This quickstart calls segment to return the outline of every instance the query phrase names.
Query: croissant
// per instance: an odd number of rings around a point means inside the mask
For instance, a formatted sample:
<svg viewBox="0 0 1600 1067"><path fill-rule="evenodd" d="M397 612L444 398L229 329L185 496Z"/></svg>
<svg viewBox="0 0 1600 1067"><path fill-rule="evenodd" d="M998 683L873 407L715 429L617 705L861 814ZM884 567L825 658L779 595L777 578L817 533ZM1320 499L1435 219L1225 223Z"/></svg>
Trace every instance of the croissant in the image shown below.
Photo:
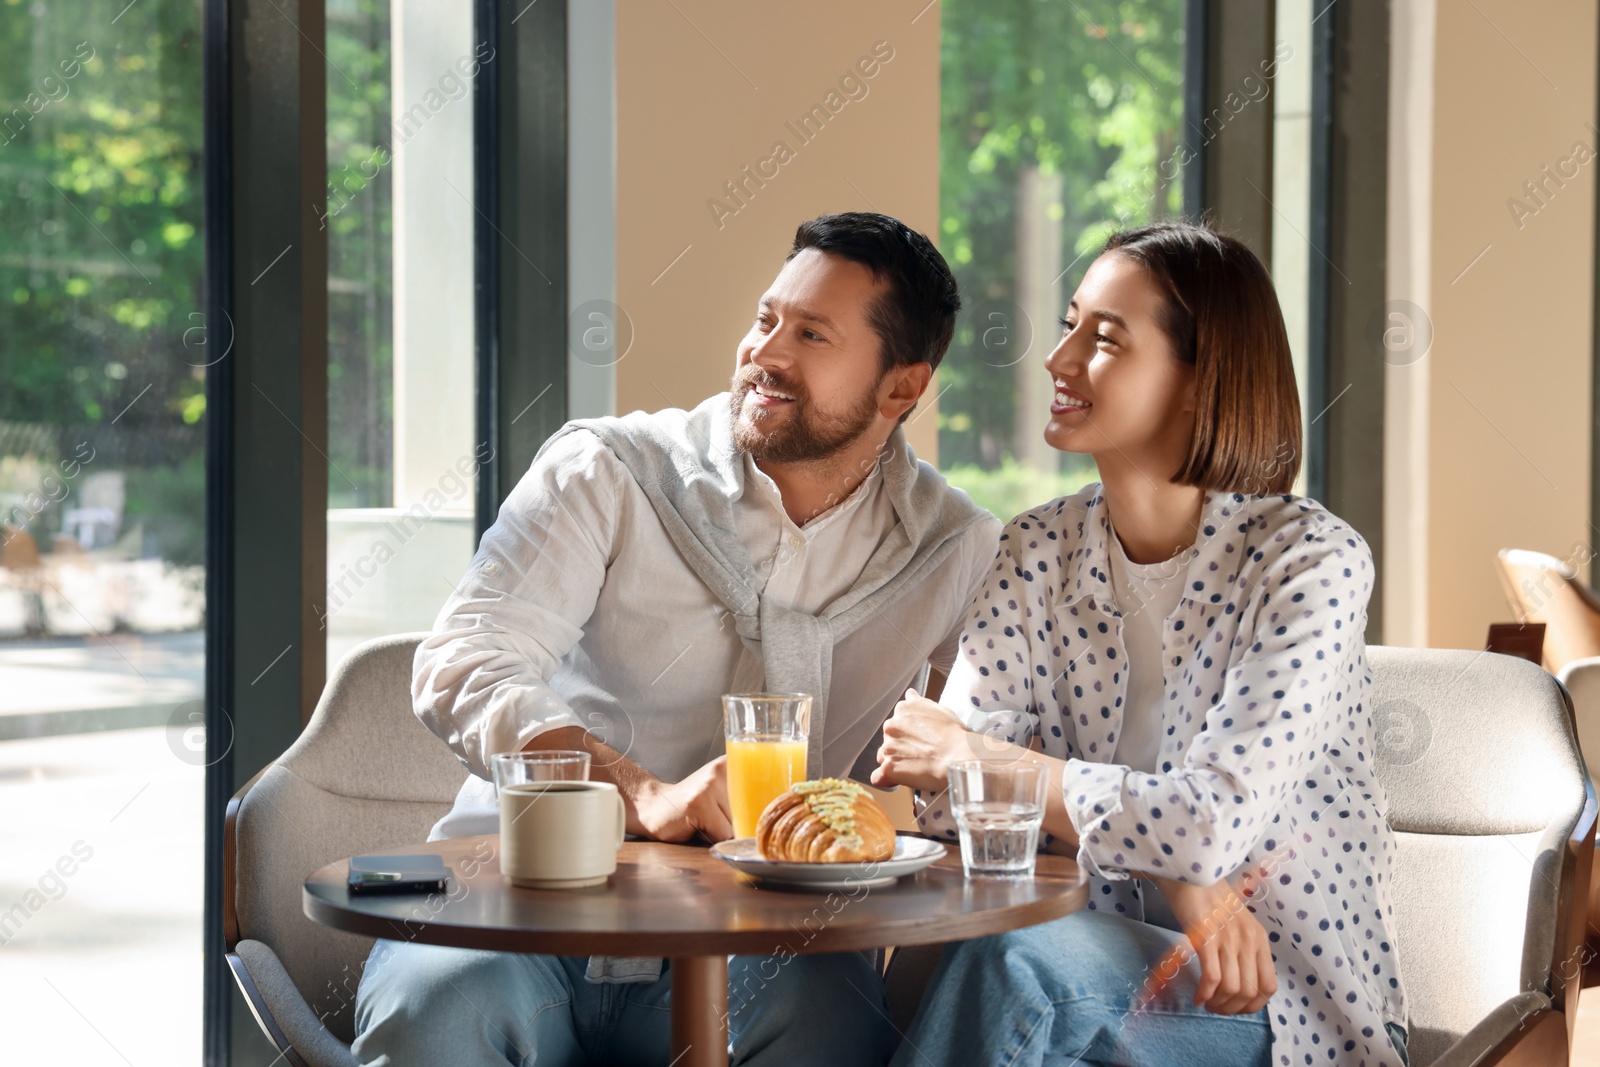
<svg viewBox="0 0 1600 1067"><path fill-rule="evenodd" d="M895 831L886 813L862 784L831 778L798 783L769 803L759 818L756 835L758 852L764 859L789 862L864 862L891 859L895 849Z"/></svg>

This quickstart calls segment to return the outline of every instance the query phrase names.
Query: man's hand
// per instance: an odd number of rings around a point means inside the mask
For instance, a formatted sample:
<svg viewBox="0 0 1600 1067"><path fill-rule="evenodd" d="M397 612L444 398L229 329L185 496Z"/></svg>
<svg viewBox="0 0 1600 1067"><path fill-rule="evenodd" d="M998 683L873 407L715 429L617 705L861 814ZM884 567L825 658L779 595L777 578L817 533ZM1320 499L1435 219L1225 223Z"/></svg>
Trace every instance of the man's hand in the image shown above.
<svg viewBox="0 0 1600 1067"><path fill-rule="evenodd" d="M1176 964L1189 957L1191 944L1201 963L1201 977L1193 1002L1216 1014L1252 1014L1260 1010L1277 990L1277 981L1266 931L1245 905L1244 898L1226 880L1203 886L1155 878L1165 895L1173 914L1187 934L1189 945L1180 944L1174 951L1182 958L1178 960L1163 959L1156 969L1157 978L1176 972Z"/></svg>
<svg viewBox="0 0 1600 1067"><path fill-rule="evenodd" d="M653 778L638 783L633 800L638 826L636 832L660 841L679 842L687 840L698 834L712 842L731 839L733 835L726 772L726 756L707 763L676 784L665 783Z"/></svg>
<svg viewBox="0 0 1600 1067"><path fill-rule="evenodd" d="M732 831L724 756L716 758L676 784L662 782L650 772L581 727L564 727L543 732L531 740L524 750L583 749L591 753L590 779L615 783L625 803L627 833L669 842L686 841L698 833L714 842L732 838Z"/></svg>
<svg viewBox="0 0 1600 1067"><path fill-rule="evenodd" d="M894 713L883 725L884 741L877 754L878 768L871 774L871 784L885 789L903 785L930 792L946 789L948 764L956 760L982 757L987 754L985 746L988 738L970 731L951 711L909 689L904 699L896 705Z"/></svg>

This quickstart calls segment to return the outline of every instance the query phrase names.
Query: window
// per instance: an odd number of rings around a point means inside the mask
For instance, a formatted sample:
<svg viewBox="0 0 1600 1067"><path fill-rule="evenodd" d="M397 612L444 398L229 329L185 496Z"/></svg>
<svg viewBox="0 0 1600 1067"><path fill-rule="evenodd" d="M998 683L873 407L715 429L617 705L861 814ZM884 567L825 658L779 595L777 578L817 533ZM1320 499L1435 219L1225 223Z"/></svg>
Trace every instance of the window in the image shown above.
<svg viewBox="0 0 1600 1067"><path fill-rule="evenodd" d="M966 307L940 374L939 463L950 479L1002 519L1095 480L1091 458L1056 452L1042 440L1053 389L1041 363L1059 335L1058 317L1108 234L1182 210L1183 0L1064 4L1035 0L948 0L942 7L941 248L957 277Z"/></svg>
<svg viewBox="0 0 1600 1067"><path fill-rule="evenodd" d="M429 627L474 552L474 484L484 454L474 447L473 90L488 49L475 47L471 6L380 0L345 0L329 5L327 27L329 406L328 545L326 627L330 667L363 639Z"/></svg>
<svg viewBox="0 0 1600 1067"><path fill-rule="evenodd" d="M207 369L229 350L229 325L206 322L203 307L200 8L196 3L149 0L90 19L73 4L7 4L0 11L0 688L0 920L0 993L7 1007L0 1061L53 1062L75 1047L83 1058L150 1063L198 1062L200 1056L203 791L204 386Z"/></svg>

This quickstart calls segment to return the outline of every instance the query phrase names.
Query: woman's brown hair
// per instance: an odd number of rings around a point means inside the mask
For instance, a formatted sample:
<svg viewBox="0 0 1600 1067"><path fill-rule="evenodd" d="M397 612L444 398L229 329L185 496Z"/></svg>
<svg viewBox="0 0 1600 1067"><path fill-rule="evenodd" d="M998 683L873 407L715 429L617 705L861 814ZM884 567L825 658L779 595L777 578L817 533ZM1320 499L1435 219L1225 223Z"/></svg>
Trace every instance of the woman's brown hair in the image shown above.
<svg viewBox="0 0 1600 1067"><path fill-rule="evenodd" d="M1196 421L1187 458L1172 478L1175 483L1251 495L1289 493L1301 461L1301 412L1287 333L1270 275L1246 245L1201 223L1166 221L1113 234L1101 253L1115 252L1143 264L1165 296L1160 323L1180 360L1195 367Z"/></svg>

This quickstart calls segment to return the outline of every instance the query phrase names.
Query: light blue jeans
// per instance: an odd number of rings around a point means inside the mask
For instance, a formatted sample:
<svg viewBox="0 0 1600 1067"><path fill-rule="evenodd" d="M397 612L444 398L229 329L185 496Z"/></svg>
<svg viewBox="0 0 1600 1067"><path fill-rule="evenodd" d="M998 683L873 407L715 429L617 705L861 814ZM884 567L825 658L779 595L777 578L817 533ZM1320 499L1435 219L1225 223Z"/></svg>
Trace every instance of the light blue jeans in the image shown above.
<svg viewBox="0 0 1600 1067"><path fill-rule="evenodd" d="M670 1059L670 964L657 982L593 983L585 978L586 959L457 949L381 940L375 944L357 987L354 1052L361 1064L414 1067L565 1067L592 1063L660 1066ZM816 1064L831 1067L883 1067L898 1038L889 1022L881 980L861 953L777 957L735 957L730 963L730 1062L751 1067Z"/></svg>
<svg viewBox="0 0 1600 1067"><path fill-rule="evenodd" d="M1270 1064L1271 1030L1266 1008L1253 1015L1217 1015L1191 1003L1199 977L1198 963L1188 962L1157 999L1136 1013L1130 1010L1152 968L1183 935L1154 925L1096 911L1082 911L1053 922L987 938L946 945L915 1018L892 1063L892 1067L964 1067L981 1064L991 1067L1080 1067L1184 1064L1188 1067L1246 1067ZM1403 1054L1403 1031L1391 1025L1390 1032Z"/></svg>

